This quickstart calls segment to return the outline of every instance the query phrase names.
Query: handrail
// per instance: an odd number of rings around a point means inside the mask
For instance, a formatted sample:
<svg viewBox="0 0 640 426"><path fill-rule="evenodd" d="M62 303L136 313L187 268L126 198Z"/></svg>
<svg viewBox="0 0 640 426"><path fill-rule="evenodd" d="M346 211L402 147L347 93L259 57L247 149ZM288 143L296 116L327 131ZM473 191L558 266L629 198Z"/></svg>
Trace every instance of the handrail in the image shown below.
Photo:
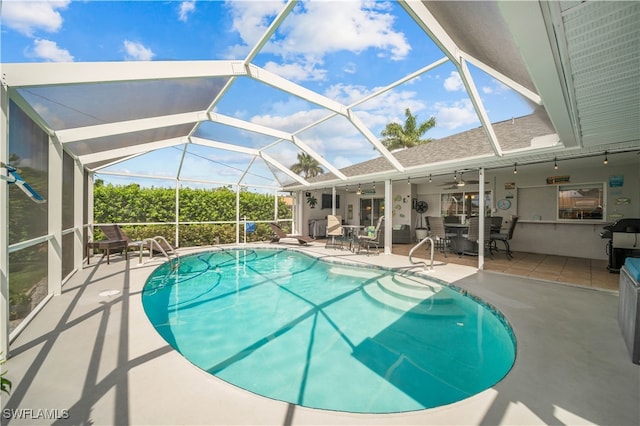
<svg viewBox="0 0 640 426"><path fill-rule="evenodd" d="M149 257L150 261L153 257L154 245L155 244L161 253L171 262L172 258L171 256L174 256L176 260L175 268L179 266L180 259L178 254L171 246L166 239L162 236L156 236L152 238L148 238L143 241L143 245L148 245L149 249ZM160 243L163 242L166 246L171 248L172 255L168 254L164 249ZM140 257L139 264L142 264L142 259L143 255L141 246L140 253ZM174 264L171 264L172 269L174 268Z"/></svg>
<svg viewBox="0 0 640 426"><path fill-rule="evenodd" d="M408 257L411 264L417 264L422 263L427 270L428 265L423 261L415 261L412 259L412 255L417 248L424 244L427 240L431 242L430 265L428 270L433 271L434 248L434 242L431 237L427 236L412 248L409 253Z"/></svg>

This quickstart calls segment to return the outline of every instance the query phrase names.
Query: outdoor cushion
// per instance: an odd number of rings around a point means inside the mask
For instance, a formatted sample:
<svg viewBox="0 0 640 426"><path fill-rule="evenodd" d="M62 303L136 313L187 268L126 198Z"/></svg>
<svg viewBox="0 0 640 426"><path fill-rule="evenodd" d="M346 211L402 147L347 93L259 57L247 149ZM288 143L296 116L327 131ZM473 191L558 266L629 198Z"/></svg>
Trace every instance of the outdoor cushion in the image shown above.
<svg viewBox="0 0 640 426"><path fill-rule="evenodd" d="M640 258L631 258L629 257L625 259L625 266L630 275L636 282L640 282Z"/></svg>

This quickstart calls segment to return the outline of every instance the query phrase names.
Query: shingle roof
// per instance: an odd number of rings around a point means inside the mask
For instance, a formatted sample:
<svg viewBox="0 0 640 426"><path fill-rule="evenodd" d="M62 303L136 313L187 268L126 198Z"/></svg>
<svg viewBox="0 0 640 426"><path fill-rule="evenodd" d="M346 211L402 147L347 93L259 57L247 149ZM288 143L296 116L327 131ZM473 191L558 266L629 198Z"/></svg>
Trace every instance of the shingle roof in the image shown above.
<svg viewBox="0 0 640 426"><path fill-rule="evenodd" d="M413 167L475 156L490 155L492 151L485 132L481 126L458 134L435 140L422 145L394 152L392 153L404 167ZM492 124L503 151L509 151L531 147L533 138L554 134L555 131L546 113L539 111L530 115ZM383 156L371 160L356 164L340 169L347 177L383 172L393 172L393 167ZM326 182L337 178L331 172L307 180L311 183Z"/></svg>

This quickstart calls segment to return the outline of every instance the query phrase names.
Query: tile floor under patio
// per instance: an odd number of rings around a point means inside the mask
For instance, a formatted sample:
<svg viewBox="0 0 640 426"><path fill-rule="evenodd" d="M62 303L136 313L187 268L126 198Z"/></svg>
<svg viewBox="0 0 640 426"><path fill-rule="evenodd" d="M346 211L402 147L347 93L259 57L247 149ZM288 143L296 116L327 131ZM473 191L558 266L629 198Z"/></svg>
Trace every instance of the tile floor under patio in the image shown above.
<svg viewBox="0 0 640 426"><path fill-rule="evenodd" d="M607 269L607 260L591 259L521 252L513 252L513 259L507 259L504 251L500 251L492 256L485 256L484 270L498 272L520 276L597 288L618 291L619 273L610 273ZM434 250L434 262L464 265L477 268L478 262L477 257L468 255L460 256L454 253L448 253L446 257L438 250ZM416 243L410 244L394 244L392 250L393 254L406 256ZM426 248L418 249L413 256L422 259L429 259L430 254Z"/></svg>
<svg viewBox="0 0 640 426"><path fill-rule="evenodd" d="M378 415L361 415L311 409L266 398L247 392L202 371L184 359L159 336L146 317L140 299L145 280L158 263L138 266L135 255L127 260L116 254L108 265L100 258L75 274L64 286L62 294L51 299L37 316L11 345L11 356L4 368L13 383L12 396L2 398L3 424L88 424L183 425L201 424L368 424L600 424L623 425L640 423L640 367L631 362L616 321L617 292L558 283L547 280L476 270L468 266L441 262L427 275L452 283L492 304L508 318L517 340L517 357L511 372L493 387L457 403L423 411ZM317 241L307 248L294 244L272 244L267 246L298 249L325 259L400 268L409 267L407 256L394 255L356 255L345 250L327 249ZM68 418L54 422L45 419L9 418L20 409L68 410Z"/></svg>

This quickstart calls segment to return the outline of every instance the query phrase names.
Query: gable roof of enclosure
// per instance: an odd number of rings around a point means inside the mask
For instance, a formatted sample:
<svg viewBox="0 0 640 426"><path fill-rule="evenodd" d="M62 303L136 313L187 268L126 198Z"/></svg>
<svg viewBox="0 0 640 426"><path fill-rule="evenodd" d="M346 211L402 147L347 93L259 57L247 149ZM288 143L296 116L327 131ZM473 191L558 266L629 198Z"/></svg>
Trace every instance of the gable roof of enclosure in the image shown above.
<svg viewBox="0 0 640 426"><path fill-rule="evenodd" d="M171 151L176 162L161 173L138 176L208 183L294 189L317 186L329 180L336 185L357 181L373 173L389 178L402 178L419 172L426 173L460 169L461 165L500 166L565 158L607 151L612 152L638 148L640 113L640 2L515 2L477 1L469 2L400 2L402 9L422 31L425 42L434 42L443 54L388 85L375 88L348 104L271 72L255 60L283 24L293 17L299 2L287 2L246 57L237 60L3 64L2 80L11 99L89 170L106 173L137 157L152 161L154 152ZM363 105L382 98L399 87L425 77L445 65L458 73L481 126L473 133L473 141L452 137L442 139L456 142L457 153L435 142L416 156L389 152L381 143ZM300 101L301 111L314 118L301 127L291 128L291 122L272 127L220 108L226 96L233 96L234 85L263 85ZM491 76L532 105L530 118L518 118L518 123L527 123L526 131L503 120L492 120L474 77L480 74ZM329 142L321 139L325 126L338 126L368 147L352 152L353 167L341 167L327 154ZM304 152L316 159L328 174L311 182L289 171L291 155ZM202 175L192 175L184 160L190 156L206 158L216 165ZM223 160L230 153L243 162L232 165Z"/></svg>

